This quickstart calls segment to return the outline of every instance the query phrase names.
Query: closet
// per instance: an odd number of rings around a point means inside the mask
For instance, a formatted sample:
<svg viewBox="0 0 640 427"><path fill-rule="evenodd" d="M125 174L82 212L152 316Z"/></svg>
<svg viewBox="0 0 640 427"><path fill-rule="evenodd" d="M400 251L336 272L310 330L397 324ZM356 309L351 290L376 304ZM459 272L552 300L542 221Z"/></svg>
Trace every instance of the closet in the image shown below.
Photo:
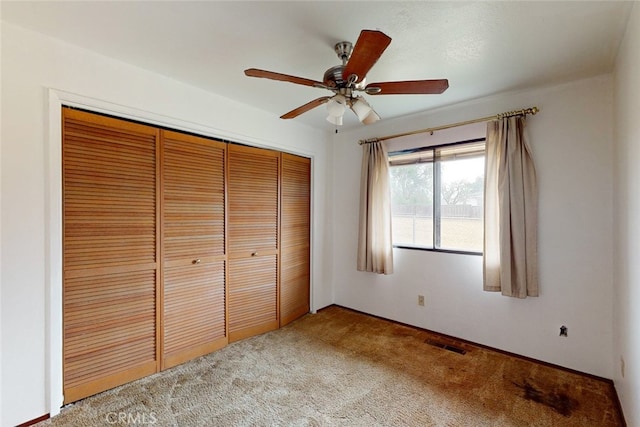
<svg viewBox="0 0 640 427"><path fill-rule="evenodd" d="M129 381L157 372L159 361L159 341L156 336L159 325L159 232L160 222L157 199L159 180L157 144L160 132L152 127L64 109L63 132L63 333L64 358L63 375L65 404Z"/></svg>
<svg viewBox="0 0 640 427"><path fill-rule="evenodd" d="M281 257L280 280L280 326L283 326L309 312L310 252L309 238L310 232L310 206L311 164L310 159L285 153L282 153L281 184L282 199L281 214Z"/></svg>
<svg viewBox="0 0 640 427"><path fill-rule="evenodd" d="M230 145L228 157L229 175L228 187L229 205L229 339L233 341L278 328L279 324L278 311L278 276L279 244L278 240L279 178L280 152L237 145Z"/></svg>
<svg viewBox="0 0 640 427"><path fill-rule="evenodd" d="M162 196L161 251L163 260L161 297L163 302L162 341L162 369L167 368L218 349L227 343L225 312L225 279L226 261L225 238L225 168L226 144L204 138L163 130L161 134L161 180Z"/></svg>
<svg viewBox="0 0 640 427"><path fill-rule="evenodd" d="M64 107L63 112L63 361L64 403L68 403L151 374L224 347L228 342L273 330L309 312L310 159L284 153L234 144Z"/></svg>

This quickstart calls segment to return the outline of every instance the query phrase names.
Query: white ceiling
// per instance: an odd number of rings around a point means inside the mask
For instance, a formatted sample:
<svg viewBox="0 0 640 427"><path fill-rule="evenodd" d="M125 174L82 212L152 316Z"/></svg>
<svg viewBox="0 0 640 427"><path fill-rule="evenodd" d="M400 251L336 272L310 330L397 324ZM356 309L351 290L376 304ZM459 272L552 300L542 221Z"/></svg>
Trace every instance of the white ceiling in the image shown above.
<svg viewBox="0 0 640 427"><path fill-rule="evenodd" d="M333 50L334 43L345 40L355 43L361 29L379 29L392 38L392 42L367 77L368 82L448 78L450 87L443 95L405 95L367 96L368 101L383 118L391 118L500 92L556 83L611 72L632 2L609 1L599 2L584 1L434 2L361 1L247 2L184 2L58 2L2 1L1 19L173 78L269 112L276 117L315 98L329 94L327 90L243 76L243 69L254 67L321 81L325 70L340 63ZM325 120L325 107L319 107L292 120L323 129L333 129ZM346 112L345 127L361 126L352 114Z"/></svg>

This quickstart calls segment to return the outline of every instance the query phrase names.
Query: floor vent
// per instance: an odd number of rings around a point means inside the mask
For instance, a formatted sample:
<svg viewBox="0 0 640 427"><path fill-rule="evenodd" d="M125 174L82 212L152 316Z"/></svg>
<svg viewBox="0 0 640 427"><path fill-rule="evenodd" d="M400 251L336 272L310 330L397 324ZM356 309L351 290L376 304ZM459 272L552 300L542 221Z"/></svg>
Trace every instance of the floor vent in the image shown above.
<svg viewBox="0 0 640 427"><path fill-rule="evenodd" d="M426 343L433 346L450 351L463 355L466 354L466 350L463 349L458 347L447 344L437 341L430 339L428 339L424 341Z"/></svg>

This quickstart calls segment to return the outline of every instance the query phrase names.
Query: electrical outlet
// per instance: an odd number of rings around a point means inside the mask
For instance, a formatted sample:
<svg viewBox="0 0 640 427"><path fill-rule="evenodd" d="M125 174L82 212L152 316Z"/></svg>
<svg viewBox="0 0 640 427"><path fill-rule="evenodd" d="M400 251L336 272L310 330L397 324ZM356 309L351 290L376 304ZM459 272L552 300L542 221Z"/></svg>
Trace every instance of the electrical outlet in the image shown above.
<svg viewBox="0 0 640 427"><path fill-rule="evenodd" d="M421 306L425 306L425 300L423 295L418 295L418 305Z"/></svg>
<svg viewBox="0 0 640 427"><path fill-rule="evenodd" d="M625 376L625 362L623 356L620 356L620 365L621 377L624 378Z"/></svg>

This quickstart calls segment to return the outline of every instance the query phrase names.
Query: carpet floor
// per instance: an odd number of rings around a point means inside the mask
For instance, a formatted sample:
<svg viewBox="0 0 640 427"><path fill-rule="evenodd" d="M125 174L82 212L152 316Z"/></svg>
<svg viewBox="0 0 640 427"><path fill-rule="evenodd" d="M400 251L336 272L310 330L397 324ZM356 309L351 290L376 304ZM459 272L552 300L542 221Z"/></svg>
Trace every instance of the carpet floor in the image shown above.
<svg viewBox="0 0 640 427"><path fill-rule="evenodd" d="M37 426L97 426L120 425L196 426L538 426L623 426L611 384L602 380L557 369L461 342L455 342L425 331L376 318L332 305L316 314L308 315L281 329L231 344L218 351L168 370L93 396L65 407L59 415L42 422ZM463 350L464 354L439 347L433 343Z"/></svg>

